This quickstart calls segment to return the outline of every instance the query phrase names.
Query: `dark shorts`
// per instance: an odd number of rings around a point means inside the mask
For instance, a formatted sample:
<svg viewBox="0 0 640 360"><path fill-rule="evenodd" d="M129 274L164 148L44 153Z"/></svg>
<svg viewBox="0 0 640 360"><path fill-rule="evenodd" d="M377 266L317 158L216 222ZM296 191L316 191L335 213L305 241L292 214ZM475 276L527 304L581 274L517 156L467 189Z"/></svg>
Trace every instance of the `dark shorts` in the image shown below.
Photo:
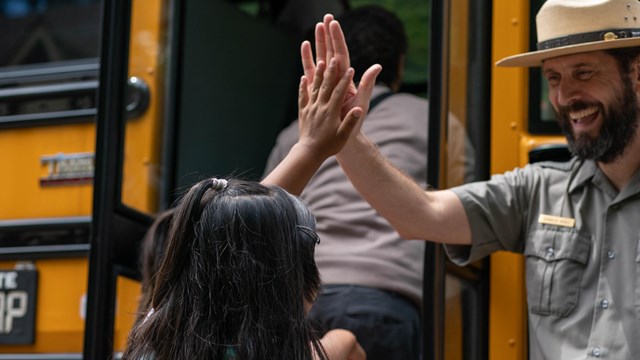
<svg viewBox="0 0 640 360"><path fill-rule="evenodd" d="M325 285L317 298L309 316L324 331L337 328L347 329L353 332L366 352L368 360L418 360L420 356L420 315L416 305L406 298L393 292L353 285Z"/></svg>

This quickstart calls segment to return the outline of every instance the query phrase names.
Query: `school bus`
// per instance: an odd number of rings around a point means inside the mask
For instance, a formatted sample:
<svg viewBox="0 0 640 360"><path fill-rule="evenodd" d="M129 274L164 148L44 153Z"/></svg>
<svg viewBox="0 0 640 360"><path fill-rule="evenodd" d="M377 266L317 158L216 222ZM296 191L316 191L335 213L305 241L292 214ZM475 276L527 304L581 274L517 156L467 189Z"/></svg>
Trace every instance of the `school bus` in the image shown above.
<svg viewBox="0 0 640 360"><path fill-rule="evenodd" d="M0 359L104 359L120 356L135 315L139 293L138 244L155 214L169 206L189 184L204 177L231 175L258 180L278 132L296 116L297 83L301 73L298 48L308 26L321 18L322 13L311 14L311 1L241 0L88 0L28 1L13 0L0 3L0 30L14 35L0 38L0 207ZM447 160L453 145L466 141L447 131L449 118L454 115L465 127L473 176L464 181L481 180L532 161L566 158L566 147L544 97L545 86L536 70L494 68L494 61L535 47L534 17L543 0L340 0L322 2L328 12L375 2L394 10L404 20L410 37L407 74L403 90L429 96L429 182L438 188L454 187ZM501 253L461 269L447 261L440 246L428 244L425 255L423 321L424 359L527 359L527 319L523 261L520 255Z"/></svg>

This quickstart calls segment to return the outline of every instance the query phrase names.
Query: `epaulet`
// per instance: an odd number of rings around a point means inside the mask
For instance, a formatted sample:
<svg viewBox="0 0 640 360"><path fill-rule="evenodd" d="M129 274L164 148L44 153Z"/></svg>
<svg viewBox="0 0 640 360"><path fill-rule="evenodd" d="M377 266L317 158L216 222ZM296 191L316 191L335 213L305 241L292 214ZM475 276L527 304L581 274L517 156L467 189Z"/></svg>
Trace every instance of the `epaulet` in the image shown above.
<svg viewBox="0 0 640 360"><path fill-rule="evenodd" d="M577 159L578 158L574 157L568 161L559 162L557 161L544 161L535 163L535 165L539 166L543 168L548 168L561 171L570 171L573 167L577 160Z"/></svg>

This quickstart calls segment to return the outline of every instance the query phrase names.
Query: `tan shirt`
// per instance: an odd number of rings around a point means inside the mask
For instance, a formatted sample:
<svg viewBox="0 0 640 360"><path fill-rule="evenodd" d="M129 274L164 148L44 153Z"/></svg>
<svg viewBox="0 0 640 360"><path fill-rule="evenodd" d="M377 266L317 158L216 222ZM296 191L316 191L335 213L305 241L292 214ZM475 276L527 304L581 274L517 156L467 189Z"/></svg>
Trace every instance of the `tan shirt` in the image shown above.
<svg viewBox="0 0 640 360"><path fill-rule="evenodd" d="M446 251L454 262L463 265L499 250L523 253L526 258L526 275L529 316L530 359L635 359L640 357L640 174L636 173L631 183L618 193L593 161L573 160L567 163L544 163L532 165L493 177L489 182L476 183L452 189L463 203L471 225L473 244L469 246L445 246Z"/></svg>
<svg viewBox="0 0 640 360"><path fill-rule="evenodd" d="M342 170L334 156L324 162L305 188L301 195L317 219L317 232L321 240L315 250L315 258L323 284L332 285L348 284L375 288L396 292L419 304L422 297L422 283L425 241L404 241L391 225L361 197ZM381 102L367 115L362 130L376 144L383 155L422 186L426 188L427 154L428 101L407 93L397 93ZM286 155L298 139L298 125L297 121L281 132L267 162L265 174L272 170ZM373 98L390 89L377 84L373 91Z"/></svg>

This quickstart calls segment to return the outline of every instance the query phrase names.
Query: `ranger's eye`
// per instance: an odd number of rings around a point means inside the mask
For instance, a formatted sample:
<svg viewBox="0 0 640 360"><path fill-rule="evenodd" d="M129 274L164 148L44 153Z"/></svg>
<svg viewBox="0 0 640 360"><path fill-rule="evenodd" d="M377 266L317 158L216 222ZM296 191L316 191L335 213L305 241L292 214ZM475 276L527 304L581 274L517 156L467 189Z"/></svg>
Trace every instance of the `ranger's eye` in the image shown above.
<svg viewBox="0 0 640 360"><path fill-rule="evenodd" d="M579 69L581 70L577 70L575 74L576 78L580 80L587 80L591 78L593 76L594 72L593 70L585 69Z"/></svg>
<svg viewBox="0 0 640 360"><path fill-rule="evenodd" d="M554 73L548 73L545 75L547 81L550 86L554 86L558 84L560 80L560 76L558 74Z"/></svg>

